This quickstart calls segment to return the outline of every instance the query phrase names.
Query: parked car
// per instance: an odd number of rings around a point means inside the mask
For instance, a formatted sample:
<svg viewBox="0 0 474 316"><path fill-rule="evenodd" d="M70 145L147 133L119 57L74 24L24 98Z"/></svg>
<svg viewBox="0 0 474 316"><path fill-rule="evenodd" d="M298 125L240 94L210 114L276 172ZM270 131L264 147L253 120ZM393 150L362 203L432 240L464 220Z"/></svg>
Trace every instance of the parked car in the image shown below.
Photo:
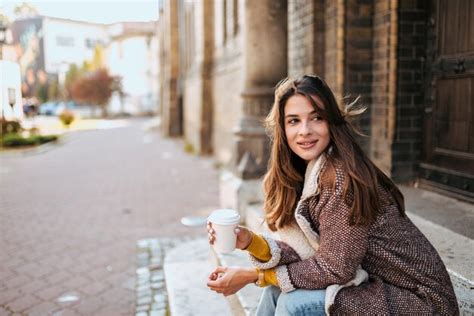
<svg viewBox="0 0 474 316"><path fill-rule="evenodd" d="M50 102L46 102L40 105L38 113L41 115L56 115L56 112L61 102L48 101Z"/></svg>
<svg viewBox="0 0 474 316"><path fill-rule="evenodd" d="M66 109L74 111L77 107L76 103L72 101L64 102L49 101L49 102L44 103L40 106L39 113L39 114L44 115L52 115L57 116L63 111Z"/></svg>
<svg viewBox="0 0 474 316"><path fill-rule="evenodd" d="M24 99L23 108L23 110L24 114L28 117L34 116L38 114L38 107L37 103L33 102L35 101L30 99L28 100Z"/></svg>

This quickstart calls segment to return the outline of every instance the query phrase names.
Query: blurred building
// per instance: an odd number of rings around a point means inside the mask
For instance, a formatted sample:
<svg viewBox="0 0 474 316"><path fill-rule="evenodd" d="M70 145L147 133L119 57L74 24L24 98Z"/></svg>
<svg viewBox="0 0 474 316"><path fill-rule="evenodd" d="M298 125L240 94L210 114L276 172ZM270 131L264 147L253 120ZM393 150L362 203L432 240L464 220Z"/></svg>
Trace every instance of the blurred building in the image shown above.
<svg viewBox="0 0 474 316"><path fill-rule="evenodd" d="M51 80L58 80L59 84L64 84L66 74L72 64L81 67L85 61L89 62L93 59L96 47L102 47L104 51L105 63L109 68L111 75L122 76L124 93L122 98L114 96L111 102L111 113L117 113L126 109L129 113L148 112L154 112L157 106L158 84L158 52L156 34L156 22L115 23L109 25L42 16L14 20L11 27L18 61L21 67L23 96L28 97L35 96L40 86ZM123 106L120 101L124 102Z"/></svg>
<svg viewBox="0 0 474 316"><path fill-rule="evenodd" d="M327 0L301 1L269 0L254 1L236 0L206 0L200 1L162 0L160 6L160 35L162 128L166 135L182 135L200 154L212 154L229 171L222 177L223 190L236 197L226 205L240 208L260 197L245 192L259 191L258 180L266 170L269 152L268 141L261 123L272 104L274 87L284 76L305 73L315 73L323 77L339 97L350 95L349 101L360 95L360 103L368 107L366 113L356 122L369 137L360 139L363 148L382 170L399 182L413 182L451 196L474 201L474 46L470 32L474 15L474 6L468 1L446 1Z"/></svg>
<svg viewBox="0 0 474 316"><path fill-rule="evenodd" d="M19 64L17 62L17 57L13 44L12 33L8 25L4 21L0 20L0 118L8 120L19 120L23 119L21 85L21 76Z"/></svg>
<svg viewBox="0 0 474 316"><path fill-rule="evenodd" d="M123 22L114 24L108 26L109 43L107 46L107 60L108 68L112 74L122 77L122 95L116 94L112 99L109 110L113 113L123 113L136 114L153 113L157 112L159 81L158 51L157 22Z"/></svg>
<svg viewBox="0 0 474 316"><path fill-rule="evenodd" d="M0 60L0 112L0 119L11 120L20 120L24 117L23 113L21 89L21 79L20 68L18 64L12 61L6 60Z"/></svg>
<svg viewBox="0 0 474 316"><path fill-rule="evenodd" d="M105 45L107 41L107 29L105 25L55 18L40 16L16 20L12 24L13 37L23 78L23 95L27 97L34 96L40 85L46 83L49 75L58 78L61 83L63 83L65 74L69 68L69 65L74 64L81 66L84 61L92 58L96 45Z"/></svg>

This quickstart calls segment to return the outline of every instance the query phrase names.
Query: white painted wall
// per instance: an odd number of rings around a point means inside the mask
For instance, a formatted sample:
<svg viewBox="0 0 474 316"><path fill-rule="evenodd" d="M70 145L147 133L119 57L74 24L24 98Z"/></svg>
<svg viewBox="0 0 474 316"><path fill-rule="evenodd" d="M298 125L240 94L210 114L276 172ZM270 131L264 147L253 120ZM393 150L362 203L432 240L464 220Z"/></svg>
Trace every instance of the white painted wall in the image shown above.
<svg viewBox="0 0 474 316"><path fill-rule="evenodd" d="M106 25L88 23L76 21L57 19L45 17L43 21L45 70L48 73L58 73L65 64L67 69L69 65L75 63L80 67L85 59L92 59L94 53L95 43L101 43L106 44L107 40Z"/></svg>
<svg viewBox="0 0 474 316"><path fill-rule="evenodd" d="M0 60L0 110L3 110L4 117L8 120L16 119L17 120L23 118L22 100L21 89L21 77L20 68L19 64L10 61ZM8 91L9 87L15 89L15 102L13 108L13 110L9 103L9 98Z"/></svg>

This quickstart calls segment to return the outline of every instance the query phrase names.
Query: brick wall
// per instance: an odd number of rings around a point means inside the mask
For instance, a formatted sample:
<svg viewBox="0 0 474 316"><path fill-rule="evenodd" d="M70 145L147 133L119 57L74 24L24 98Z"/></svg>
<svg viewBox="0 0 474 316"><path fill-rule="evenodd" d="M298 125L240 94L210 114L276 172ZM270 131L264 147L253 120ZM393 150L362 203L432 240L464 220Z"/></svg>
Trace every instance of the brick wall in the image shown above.
<svg viewBox="0 0 474 316"><path fill-rule="evenodd" d="M426 53L426 29L427 1L419 0L400 1L399 5L398 30L398 55L396 115L396 120L392 153L392 177L397 181L403 182L413 180L417 175L417 170L421 155L422 141L422 116L424 104L424 81L423 74L424 60Z"/></svg>
<svg viewBox="0 0 474 316"><path fill-rule="evenodd" d="M289 75L294 75L306 73L314 73L324 77L324 61L325 43L324 30L325 26L324 21L324 0L319 0L315 1L288 1L288 69Z"/></svg>
<svg viewBox="0 0 474 316"><path fill-rule="evenodd" d="M314 7L315 3L311 1L288 1L288 57L289 75L294 75L306 73L312 73L314 68L314 47L316 43L314 41L314 25L315 21L314 12Z"/></svg>
<svg viewBox="0 0 474 316"><path fill-rule="evenodd" d="M346 98L345 104L352 102L356 97L360 96L359 105L367 107L367 109L354 123L366 137L358 137L358 141L367 154L370 152L370 139L371 129L370 125L371 121L372 85L372 71L373 53L372 49L373 27L373 0L346 0L345 19L345 46L344 59L345 63L344 72L344 89Z"/></svg>
<svg viewBox="0 0 474 316"><path fill-rule="evenodd" d="M326 1L325 10L325 44L324 67L324 77L329 86L333 91L338 99L342 98L344 91L344 19L345 11L344 0L336 0L332 1Z"/></svg>
<svg viewBox="0 0 474 316"><path fill-rule="evenodd" d="M396 42L397 38L396 21L397 16L396 11L396 7L392 7L390 1L384 0L375 0L374 5L373 30L373 70L372 93L371 124L371 157L378 167L382 169L386 174L391 175L392 165L392 148L395 113L394 109L395 105L396 63ZM395 20L395 25L390 21Z"/></svg>

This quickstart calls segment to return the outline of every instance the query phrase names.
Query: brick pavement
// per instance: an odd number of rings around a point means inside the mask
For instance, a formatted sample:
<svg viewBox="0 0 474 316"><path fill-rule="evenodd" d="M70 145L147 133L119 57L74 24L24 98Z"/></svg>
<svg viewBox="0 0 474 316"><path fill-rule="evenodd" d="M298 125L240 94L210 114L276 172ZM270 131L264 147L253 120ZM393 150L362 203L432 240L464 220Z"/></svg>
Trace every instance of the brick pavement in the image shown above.
<svg viewBox="0 0 474 316"><path fill-rule="evenodd" d="M121 128L71 133L63 142L41 153L32 152L24 155L0 154L0 315L135 315L136 240L144 238L203 235L201 229L184 227L178 222L182 215L203 215L218 204L217 170L213 166L213 161L184 154L182 141L161 138L158 132L144 130L145 119L129 120L130 126ZM67 294L79 297L78 301L59 302L59 298Z"/></svg>

